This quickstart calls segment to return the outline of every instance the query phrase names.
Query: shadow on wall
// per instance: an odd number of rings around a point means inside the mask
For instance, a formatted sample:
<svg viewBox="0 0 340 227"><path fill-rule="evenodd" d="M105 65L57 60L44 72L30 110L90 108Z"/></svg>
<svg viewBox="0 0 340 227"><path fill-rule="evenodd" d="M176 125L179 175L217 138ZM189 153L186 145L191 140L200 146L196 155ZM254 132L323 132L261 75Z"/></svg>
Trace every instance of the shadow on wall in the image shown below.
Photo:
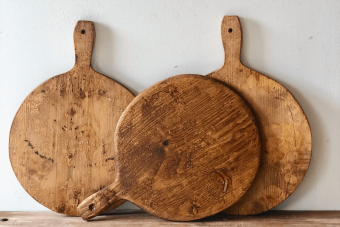
<svg viewBox="0 0 340 227"><path fill-rule="evenodd" d="M114 37L114 31L108 26L102 23L94 22L96 31L96 36L95 43L92 60L92 66L94 70L113 79L122 85L135 95L139 94L134 88L138 87L135 80L131 80L130 76L126 75L122 75L124 74L120 72L119 73L115 67L117 57L115 54L116 45Z"/></svg>
<svg viewBox="0 0 340 227"><path fill-rule="evenodd" d="M314 89L305 90L304 93L294 88L294 86L281 81L275 77L264 73L249 64L248 59L256 59L263 67L265 64L264 59L265 47L266 47L261 25L250 19L244 18L240 18L243 32L243 41L241 53L241 60L244 65L269 77L274 79L288 89L299 103L304 111L311 127L312 135L312 157L310 165L304 179L299 186L288 199L276 207L276 209L287 209L289 205L293 205L304 199L304 197L308 195L308 191L321 182L322 178L326 173L326 162L327 152L325 152L326 140L323 126L321 122L321 118L315 110L310 102L311 100L324 110L326 110L331 113L336 113L337 110L333 106L326 98L322 98L319 94L316 94ZM255 46L250 46L249 43L257 44ZM282 75L279 77L283 78Z"/></svg>

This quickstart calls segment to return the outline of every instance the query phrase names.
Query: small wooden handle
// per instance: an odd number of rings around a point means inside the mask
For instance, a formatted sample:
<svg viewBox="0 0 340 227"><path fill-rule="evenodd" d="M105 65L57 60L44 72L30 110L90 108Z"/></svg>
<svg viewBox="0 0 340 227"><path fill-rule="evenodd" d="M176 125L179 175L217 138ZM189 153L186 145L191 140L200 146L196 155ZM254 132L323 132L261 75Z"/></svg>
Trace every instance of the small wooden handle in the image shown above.
<svg viewBox="0 0 340 227"><path fill-rule="evenodd" d="M91 62L91 58L93 50L95 38L95 27L93 22L91 21L78 21L74 30L74 37L75 55L76 65L86 66L90 66Z"/></svg>
<svg viewBox="0 0 340 227"><path fill-rule="evenodd" d="M238 17L236 16L225 16L223 19L221 29L221 33L223 45L225 52L225 61L224 66L226 67L230 66L230 64L237 62L241 63L240 59L242 40L242 30L240 22Z"/></svg>
<svg viewBox="0 0 340 227"><path fill-rule="evenodd" d="M118 189L118 185L115 180L115 182L114 183L107 187L99 191L85 199L81 204L77 207L78 213L84 220L87 220L95 217L102 213L108 212L113 205L117 202L122 199L119 195L120 190Z"/></svg>

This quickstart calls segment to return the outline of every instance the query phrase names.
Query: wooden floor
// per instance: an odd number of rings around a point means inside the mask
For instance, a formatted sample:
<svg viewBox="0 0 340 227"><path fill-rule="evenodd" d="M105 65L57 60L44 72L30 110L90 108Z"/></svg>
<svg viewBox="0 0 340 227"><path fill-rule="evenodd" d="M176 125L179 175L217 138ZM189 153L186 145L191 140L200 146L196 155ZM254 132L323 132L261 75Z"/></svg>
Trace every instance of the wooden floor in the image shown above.
<svg viewBox="0 0 340 227"><path fill-rule="evenodd" d="M340 211L271 211L260 215L246 216L232 216L224 214L218 214L214 216L197 221L187 222L173 222L159 219L141 211L122 211L118 213L99 216L89 221L84 221L79 217L72 217L51 212L0 212L0 219L9 219L6 221L0 221L0 226L21 226L50 227L59 226L66 227L89 226L94 227L99 226L103 227L108 226L112 227L115 226L123 227L134 226L142 227L173 226L212 226L243 227L253 226L260 227L266 226L270 227L277 226L309 226L307 227L319 226L323 227L330 226L340 226Z"/></svg>

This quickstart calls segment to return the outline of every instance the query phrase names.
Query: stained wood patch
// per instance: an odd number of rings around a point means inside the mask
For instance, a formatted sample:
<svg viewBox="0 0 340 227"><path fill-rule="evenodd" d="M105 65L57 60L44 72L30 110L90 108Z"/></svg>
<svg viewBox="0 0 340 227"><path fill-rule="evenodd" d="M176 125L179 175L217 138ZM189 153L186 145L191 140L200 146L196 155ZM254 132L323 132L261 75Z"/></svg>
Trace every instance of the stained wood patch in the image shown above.
<svg viewBox="0 0 340 227"><path fill-rule="evenodd" d="M21 105L13 121L10 133L9 152L11 163L16 176L23 187L34 199L46 207L56 212L71 215L77 215L77 205L90 195L112 183L115 178L115 165L113 149L113 137L117 122L124 109L134 97L129 91L115 81L94 71L90 65L95 35L94 23L87 21L78 21L74 31L75 53L76 64L71 71L52 78L34 89ZM119 201L110 208L115 208L125 201Z"/></svg>

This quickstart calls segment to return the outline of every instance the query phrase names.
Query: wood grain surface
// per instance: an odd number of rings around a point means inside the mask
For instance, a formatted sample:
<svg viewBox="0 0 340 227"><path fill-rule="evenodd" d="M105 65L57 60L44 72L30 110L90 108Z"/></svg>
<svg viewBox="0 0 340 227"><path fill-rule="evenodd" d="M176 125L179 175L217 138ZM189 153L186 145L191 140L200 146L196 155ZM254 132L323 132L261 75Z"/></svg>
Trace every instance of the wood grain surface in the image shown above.
<svg viewBox="0 0 340 227"><path fill-rule="evenodd" d="M124 111L117 125L114 148L117 168L117 179L113 184L88 198L79 205L78 209L84 220L95 217L113 203L122 198L135 204L147 212L161 218L178 221L186 221L198 219L215 214L234 204L246 191L251 184L257 171L260 160L260 138L253 114L241 98L224 84L210 78L197 75L179 75L160 82L150 87L137 96Z"/></svg>
<svg viewBox="0 0 340 227"><path fill-rule="evenodd" d="M37 87L24 101L20 107L13 121L10 133L9 154L12 167L17 178L25 190L37 201L46 207L56 212L71 215L77 215L77 206L85 198L112 183L115 178L115 166L113 154L113 137L116 125L121 114L134 97L128 90L113 80L94 71L91 66L91 58L95 36L95 28L93 23L89 21L78 21L74 31L75 57L76 61L74 67L68 72L54 77ZM124 201L119 201L110 208L120 206Z"/></svg>
<svg viewBox="0 0 340 227"><path fill-rule="evenodd" d="M295 226L302 227L319 227L340 226L340 211L270 211L260 215L246 216L233 216L222 213L196 221L190 222L171 222L157 218L139 210L127 211L124 210L124 213L107 214L99 216L85 223L81 218L68 216L51 212L0 212L0 218L7 218L8 221L0 223L1 227L21 226L44 227L58 227L62 226L69 227L110 227L114 226L125 227L156 227L160 226L183 227L183 226L194 227L210 226L215 227L219 226L228 227L287 227Z"/></svg>
<svg viewBox="0 0 340 227"><path fill-rule="evenodd" d="M247 215L260 213L268 210L278 205L294 192L306 174L311 159L312 143L311 130L307 119L302 109L299 104L289 91L283 86L272 79L246 67L240 62L240 55L242 40L242 31L238 16L227 16L223 18L222 27L222 39L225 52L225 62L222 68L208 75L210 77L221 81L234 88L247 102L251 107L255 114L258 121L263 149L262 150L261 161L258 173L252 185L245 195L236 204L229 208L226 212L232 214Z"/></svg>

